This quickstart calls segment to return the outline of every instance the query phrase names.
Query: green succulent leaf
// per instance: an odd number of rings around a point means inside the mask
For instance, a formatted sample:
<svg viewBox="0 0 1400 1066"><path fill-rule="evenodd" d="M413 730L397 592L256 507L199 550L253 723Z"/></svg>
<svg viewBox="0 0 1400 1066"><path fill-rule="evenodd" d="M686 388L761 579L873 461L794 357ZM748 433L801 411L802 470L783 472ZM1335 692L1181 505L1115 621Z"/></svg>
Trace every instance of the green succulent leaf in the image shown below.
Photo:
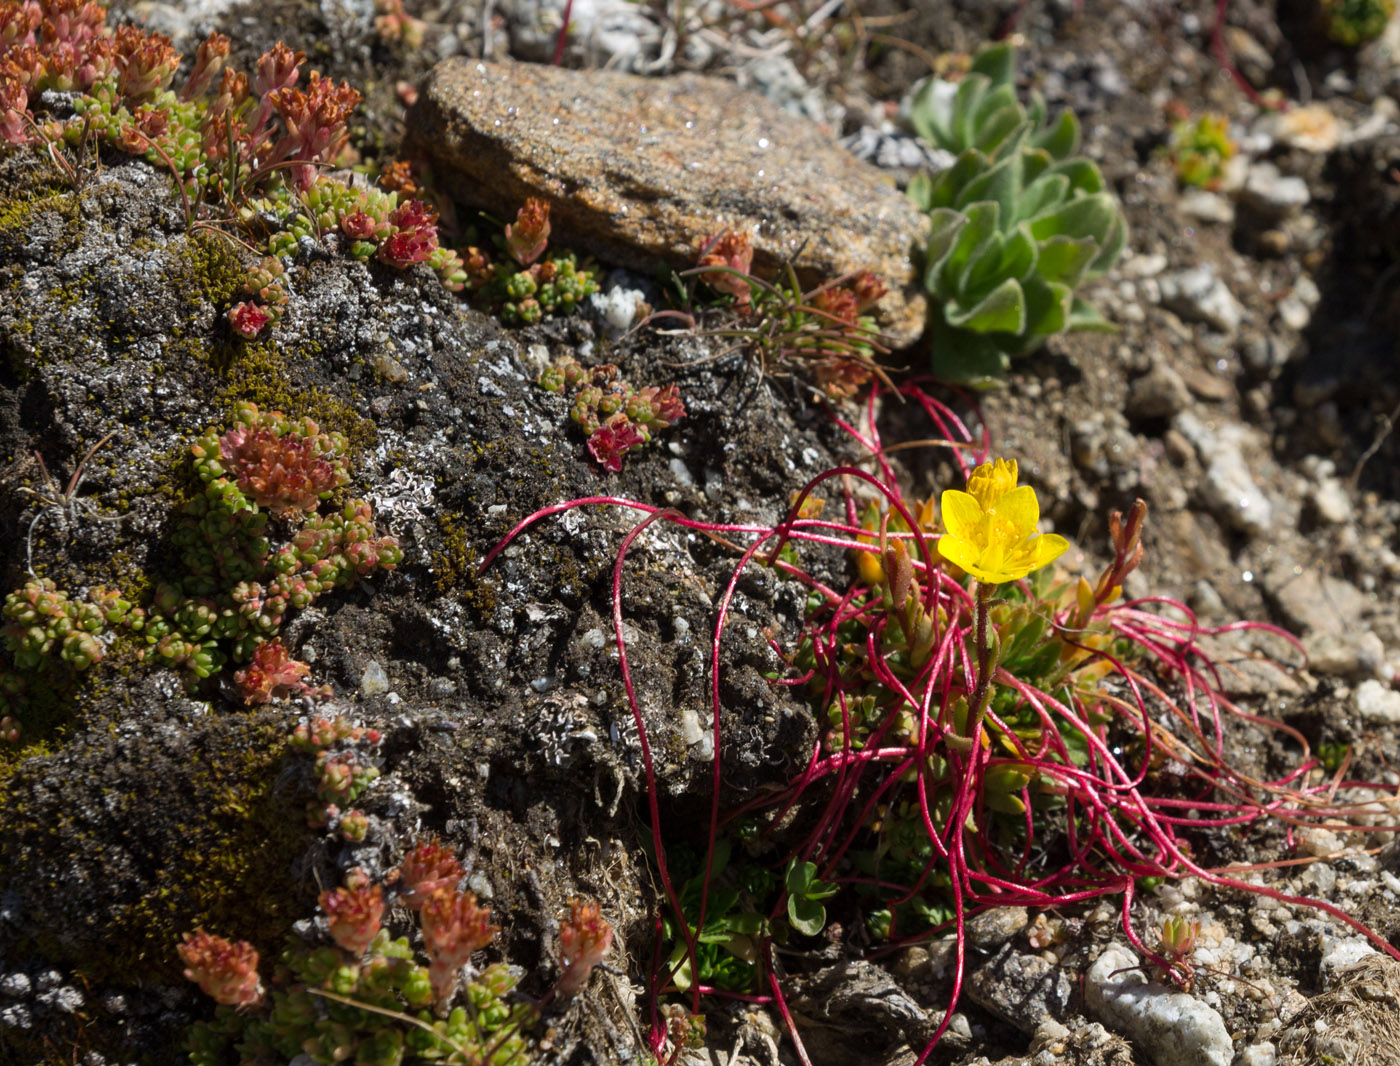
<svg viewBox="0 0 1400 1066"><path fill-rule="evenodd" d="M1117 327L1106 319L1091 305L1079 298L1075 298L1071 307L1068 329L1076 331L1111 332L1117 332Z"/></svg>
<svg viewBox="0 0 1400 1066"><path fill-rule="evenodd" d="M937 208L930 212L931 228L927 256L931 273L935 267L941 267L942 262L953 246L960 232L967 222L967 216L950 208Z"/></svg>
<svg viewBox="0 0 1400 1066"><path fill-rule="evenodd" d="M1019 199L1018 208L1022 219L1034 218L1049 211L1053 210L1067 199L1070 193L1070 182L1067 176L1052 171L1040 176L1023 190Z"/></svg>
<svg viewBox="0 0 1400 1066"><path fill-rule="evenodd" d="M1077 238L1062 235L1049 238L1038 245L1037 274L1046 281L1060 283L1072 287L1080 281L1100 249L1098 244L1091 237Z"/></svg>
<svg viewBox="0 0 1400 1066"><path fill-rule="evenodd" d="M971 308L962 309L951 303L944 314L948 325L978 333L1001 332L1015 334L1020 334L1024 328L1026 319L1025 298L1020 284L1009 278Z"/></svg>
<svg viewBox="0 0 1400 1066"><path fill-rule="evenodd" d="M1017 216L1016 210L1020 192L1024 186L1024 167L1021 154L1016 153L997 162L963 188L958 196L962 204L980 203L988 201L996 203L999 208L999 220L1013 221Z"/></svg>
<svg viewBox="0 0 1400 1066"><path fill-rule="evenodd" d="M1029 221L1032 235L1037 241L1044 241L1056 236L1091 237L1097 242L1104 240L1112 230L1116 217L1116 205L1105 193L1094 196L1081 196L1067 201Z"/></svg>
<svg viewBox="0 0 1400 1066"><path fill-rule="evenodd" d="M1073 155L1080 143L1080 123L1068 111L1047 123L1044 99L1033 93L1025 106L1015 96L1015 54L1007 45L984 49L961 84L930 80L916 88L911 119L918 132L939 147L960 153L951 167L911 182L910 198L929 214L931 226L923 279L930 298L931 363L935 374L947 382L987 387L1001 379L1013 358L1033 352L1049 337L1069 330L1112 328L1073 292L1077 284L1105 273L1120 255L1127 239L1121 209L1106 188L1102 174L1091 160Z"/></svg>
<svg viewBox="0 0 1400 1066"><path fill-rule="evenodd" d="M815 900L800 896L789 896L787 906L789 921L798 932L811 936L818 934L825 925L826 914L824 905Z"/></svg>
<svg viewBox="0 0 1400 1066"><path fill-rule="evenodd" d="M985 76L993 85L1013 85L1015 73L1015 50L1009 45L1003 42L994 44L982 49L974 59L971 69L971 73Z"/></svg>
<svg viewBox="0 0 1400 1066"><path fill-rule="evenodd" d="M1006 234L997 234L987 240L977 252L958 284L958 291L964 294L966 299L979 300L1000 284L1003 279L1019 281L1025 280L1036 270L1038 253L1037 246L1024 225Z"/></svg>
<svg viewBox="0 0 1400 1066"><path fill-rule="evenodd" d="M1017 354L1027 354L1041 345L1046 337L1062 332L1068 328L1073 301L1072 289L1067 285L1056 282L1048 282L1039 276L1027 281L1024 287L1026 310L1024 331L1026 343Z"/></svg>
<svg viewBox="0 0 1400 1066"><path fill-rule="evenodd" d="M965 277L970 264L988 242L998 233L1000 213L999 205L993 200L972 205L965 215L966 221L959 231L949 250L940 261L939 282L956 291L957 280Z"/></svg>
<svg viewBox="0 0 1400 1066"><path fill-rule="evenodd" d="M943 321L941 314L931 321L928 333L931 343L931 373L940 380L951 384L982 388L988 388L1001 383L1010 365L1009 356L995 342L991 336L954 329Z"/></svg>
<svg viewBox="0 0 1400 1066"><path fill-rule="evenodd" d="M1070 193L1094 194L1104 191L1104 183L1101 172L1095 163L1083 157L1075 157L1056 164L1054 172L1065 176L1070 180Z"/></svg>
<svg viewBox="0 0 1400 1066"><path fill-rule="evenodd" d="M1078 120L1072 111L1063 111L1055 123L1031 135L1028 141L1030 146L1045 150L1056 159L1065 159L1071 156L1078 148L1080 140L1080 129Z"/></svg>
<svg viewBox="0 0 1400 1066"><path fill-rule="evenodd" d="M1086 270L1085 277L1091 278L1101 276L1108 271L1120 256L1126 244L1127 234L1126 223L1120 214L1115 217L1113 228L1101 243L1101 250Z"/></svg>

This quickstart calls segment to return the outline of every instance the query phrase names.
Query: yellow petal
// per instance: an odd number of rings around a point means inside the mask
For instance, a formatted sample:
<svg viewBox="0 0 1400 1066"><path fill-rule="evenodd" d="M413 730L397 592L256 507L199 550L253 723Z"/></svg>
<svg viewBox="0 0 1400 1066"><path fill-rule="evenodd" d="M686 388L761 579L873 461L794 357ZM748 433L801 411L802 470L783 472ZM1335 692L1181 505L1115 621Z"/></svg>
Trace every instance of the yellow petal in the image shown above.
<svg viewBox="0 0 1400 1066"><path fill-rule="evenodd" d="M1051 533L1038 535L1030 541L1033 561L1032 570L1039 569L1056 559L1068 549L1069 543L1064 537Z"/></svg>
<svg viewBox="0 0 1400 1066"><path fill-rule="evenodd" d="M968 539L977 539L984 520L983 508L974 497L965 492L954 490L945 490L941 499L941 513L945 530L954 537Z"/></svg>
<svg viewBox="0 0 1400 1066"><path fill-rule="evenodd" d="M967 491L977 499L984 509L993 506L998 499L1016 488L1018 479L1018 466L1015 460L998 459L994 462L985 463L976 468L968 478Z"/></svg>
<svg viewBox="0 0 1400 1066"><path fill-rule="evenodd" d="M995 504L995 516L999 522L1005 521L1013 523L1020 529L1022 536L1027 536L1034 532L1039 521L1039 509L1038 502L1034 489L1029 486L1020 486L1000 497Z"/></svg>
<svg viewBox="0 0 1400 1066"><path fill-rule="evenodd" d="M937 543L938 551L943 558L965 570L977 565L980 553L978 548L969 541L947 534L940 538Z"/></svg>

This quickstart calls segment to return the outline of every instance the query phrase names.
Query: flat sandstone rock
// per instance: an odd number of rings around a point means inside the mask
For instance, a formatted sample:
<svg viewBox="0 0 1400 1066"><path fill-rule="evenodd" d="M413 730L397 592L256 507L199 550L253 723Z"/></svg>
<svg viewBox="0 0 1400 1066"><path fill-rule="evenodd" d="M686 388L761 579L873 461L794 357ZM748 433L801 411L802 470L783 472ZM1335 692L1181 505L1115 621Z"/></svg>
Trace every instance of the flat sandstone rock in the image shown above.
<svg viewBox="0 0 1400 1066"><path fill-rule="evenodd" d="M925 244L928 221L879 171L845 152L818 127L729 82L692 75L653 80L614 72L578 72L543 65L484 62L458 57L434 68L409 119L409 149L432 160L437 176L458 200L510 219L528 195L549 199L554 238L561 244L592 252L611 262L648 272L662 263L683 269L694 265L703 242L725 229L750 229L755 241L754 273L772 278L785 258L792 257L804 284L813 285L850 271L871 270L891 288L879 308L882 327L898 345L912 343L922 330L925 309L911 257Z"/></svg>

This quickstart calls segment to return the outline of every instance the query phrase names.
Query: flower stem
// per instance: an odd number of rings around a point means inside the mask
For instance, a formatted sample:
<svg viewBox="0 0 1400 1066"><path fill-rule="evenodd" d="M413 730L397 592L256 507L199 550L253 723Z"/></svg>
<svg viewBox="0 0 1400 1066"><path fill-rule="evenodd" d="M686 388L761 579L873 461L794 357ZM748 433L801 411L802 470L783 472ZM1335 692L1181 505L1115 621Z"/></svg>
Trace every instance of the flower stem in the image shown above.
<svg viewBox="0 0 1400 1066"><path fill-rule="evenodd" d="M974 612L975 638L978 663L977 674L969 703L966 738L949 736L945 740L954 749L965 751L975 751L978 743L978 736L991 694L991 676L995 668L993 650L989 635L989 618L991 599L998 585L979 581L977 585Z"/></svg>

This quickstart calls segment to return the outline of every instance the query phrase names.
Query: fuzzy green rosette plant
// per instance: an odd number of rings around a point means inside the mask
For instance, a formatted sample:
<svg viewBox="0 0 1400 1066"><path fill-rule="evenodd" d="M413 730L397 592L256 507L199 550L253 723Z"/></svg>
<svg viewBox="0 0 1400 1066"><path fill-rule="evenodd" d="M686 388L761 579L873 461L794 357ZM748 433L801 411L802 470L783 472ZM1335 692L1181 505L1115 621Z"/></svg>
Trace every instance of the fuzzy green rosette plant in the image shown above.
<svg viewBox="0 0 1400 1066"><path fill-rule="evenodd" d="M941 81L926 81L915 93L911 119L917 131L935 146L960 153L954 164L932 175L921 175L909 184L909 195L931 218L924 285L930 296L930 334L933 374L946 382L986 387L999 382L1013 359L1036 350L1051 335L1072 330L1106 330L1112 327L1074 291L1083 281L1103 275L1120 255L1126 239L1126 224L1095 163L1075 155L1080 133L1077 121L1068 111L1047 126L1043 101L1035 95L1028 110L1016 100L1013 86L1014 52L1003 44L983 51L956 89Z"/></svg>

